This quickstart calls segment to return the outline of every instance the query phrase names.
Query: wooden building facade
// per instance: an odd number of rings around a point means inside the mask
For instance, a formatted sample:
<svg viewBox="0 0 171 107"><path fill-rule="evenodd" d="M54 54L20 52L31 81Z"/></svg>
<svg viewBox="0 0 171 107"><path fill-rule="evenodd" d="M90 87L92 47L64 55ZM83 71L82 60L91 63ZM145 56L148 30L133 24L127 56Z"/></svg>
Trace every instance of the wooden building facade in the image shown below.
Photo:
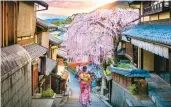
<svg viewBox="0 0 171 107"><path fill-rule="evenodd" d="M134 27L122 32L122 33L128 40L130 42L125 44L133 45L126 48L126 52L128 53L132 53L132 58L127 58L131 59L133 64L138 68L148 70L152 73L156 73L158 75L165 81L170 84L171 84L171 58L170 54L171 50L171 32L171 2L169 1L134 1L130 3L130 7L132 5L139 5L140 13L140 18L137 20L140 20L140 24Z"/></svg>
<svg viewBox="0 0 171 107"><path fill-rule="evenodd" d="M4 107L31 107L32 101L32 86L36 84L32 84L32 71L31 66L32 60L32 56L29 52L28 53L24 47L34 42L35 25L36 21L35 22L36 16L36 10L35 5L40 5L44 6L48 4L42 1L34 1L30 2L22 1L1 1L1 31L1 57L2 61L1 68L1 85L2 83L1 90L2 88L1 95L1 106Z"/></svg>

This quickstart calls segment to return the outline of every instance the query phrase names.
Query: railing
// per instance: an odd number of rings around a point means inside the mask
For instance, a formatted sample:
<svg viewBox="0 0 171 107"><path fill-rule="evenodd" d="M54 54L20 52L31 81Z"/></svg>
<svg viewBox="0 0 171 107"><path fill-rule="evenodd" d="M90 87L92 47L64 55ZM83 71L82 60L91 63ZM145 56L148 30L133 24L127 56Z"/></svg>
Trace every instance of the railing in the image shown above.
<svg viewBox="0 0 171 107"><path fill-rule="evenodd" d="M168 10L170 8L170 4L171 4L169 1L163 1L165 2L161 2L157 4L144 8L144 15L148 15L157 13L161 12L165 10Z"/></svg>

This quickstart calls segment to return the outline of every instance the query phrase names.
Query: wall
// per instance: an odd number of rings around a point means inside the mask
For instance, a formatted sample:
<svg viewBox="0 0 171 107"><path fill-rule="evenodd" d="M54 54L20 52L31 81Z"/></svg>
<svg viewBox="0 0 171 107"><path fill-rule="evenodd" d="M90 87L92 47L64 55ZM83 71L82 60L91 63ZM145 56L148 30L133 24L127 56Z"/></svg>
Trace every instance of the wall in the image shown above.
<svg viewBox="0 0 171 107"><path fill-rule="evenodd" d="M49 34L50 36L49 32L42 32L41 35L41 45L47 48L49 48Z"/></svg>
<svg viewBox="0 0 171 107"><path fill-rule="evenodd" d="M151 20L158 20L158 14L155 14L150 16Z"/></svg>
<svg viewBox="0 0 171 107"><path fill-rule="evenodd" d="M143 50L143 69L151 71L154 71L154 54L148 51Z"/></svg>
<svg viewBox="0 0 171 107"><path fill-rule="evenodd" d="M160 13L159 15L159 19L166 19L171 18L170 15L171 13L169 12L163 12L165 13Z"/></svg>
<svg viewBox="0 0 171 107"><path fill-rule="evenodd" d="M49 51L49 57L53 59L54 60L56 60L57 54L57 46L52 46L51 49L51 51Z"/></svg>
<svg viewBox="0 0 171 107"><path fill-rule="evenodd" d="M133 45L129 43L126 43L126 56L129 60L130 58L131 63L133 60Z"/></svg>
<svg viewBox="0 0 171 107"><path fill-rule="evenodd" d="M127 107L126 99L130 100L133 105L136 106L142 107L143 105L140 101L127 90L121 86L117 83L113 81L112 82L112 96L111 100L112 98L111 102L114 107Z"/></svg>
<svg viewBox="0 0 171 107"><path fill-rule="evenodd" d="M149 21L150 19L150 17L149 16L145 16L144 19L144 21Z"/></svg>
<svg viewBox="0 0 171 107"><path fill-rule="evenodd" d="M18 18L17 20L18 16L18 3L17 1L15 2L1 1L1 7L0 5L1 10L0 10L2 18L1 16L1 40L0 38L1 47L3 47L15 44L17 39L17 24Z"/></svg>
<svg viewBox="0 0 171 107"><path fill-rule="evenodd" d="M22 68L18 70L18 71L14 73L9 77L1 81L2 88L1 91L1 106L4 107L30 107L32 98L30 97L32 97L31 93L32 95L31 88L31 63L27 64Z"/></svg>
<svg viewBox="0 0 171 107"><path fill-rule="evenodd" d="M18 22L17 31L17 35L18 37L29 36L34 35L35 31L36 23L36 11L34 9L34 3L28 3L30 4L23 2L19 2L19 11Z"/></svg>

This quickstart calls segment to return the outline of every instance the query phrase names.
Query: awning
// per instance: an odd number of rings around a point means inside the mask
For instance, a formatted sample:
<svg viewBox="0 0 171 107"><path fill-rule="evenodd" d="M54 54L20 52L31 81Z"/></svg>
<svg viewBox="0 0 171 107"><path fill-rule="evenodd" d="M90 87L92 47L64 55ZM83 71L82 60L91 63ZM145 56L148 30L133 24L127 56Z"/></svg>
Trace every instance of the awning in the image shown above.
<svg viewBox="0 0 171 107"><path fill-rule="evenodd" d="M36 59L37 58L38 58L43 55L48 51L48 48L46 48L37 44L28 44L30 45L23 46L30 55L32 60L32 61Z"/></svg>
<svg viewBox="0 0 171 107"><path fill-rule="evenodd" d="M49 75L56 66L57 62L55 60L48 58L46 58L46 70L45 75Z"/></svg>
<svg viewBox="0 0 171 107"><path fill-rule="evenodd" d="M112 72L122 75L126 77L138 77L149 78L150 76L150 75L149 71L141 69L130 69L130 70L118 68L116 67L109 67L109 70Z"/></svg>
<svg viewBox="0 0 171 107"><path fill-rule="evenodd" d="M31 60L29 53L21 46L17 44L15 45L9 46L1 49L1 80L5 79L7 77L18 70L22 68L20 67L22 67L30 62Z"/></svg>
<svg viewBox="0 0 171 107"><path fill-rule="evenodd" d="M164 23L152 24L141 24L126 30L121 33L122 34L127 36L128 37L139 39L140 39L147 42L152 42L150 41L163 44L167 45L171 45L171 25L169 21L168 23Z"/></svg>
<svg viewBox="0 0 171 107"><path fill-rule="evenodd" d="M63 41L58 38L52 35L50 35L49 38L49 42L54 44L59 45L62 43L62 42Z"/></svg>
<svg viewBox="0 0 171 107"><path fill-rule="evenodd" d="M161 46L146 42L134 39L131 39L131 43L136 46L138 46L138 47L151 52L163 57L168 58L169 58L169 49L166 47Z"/></svg>

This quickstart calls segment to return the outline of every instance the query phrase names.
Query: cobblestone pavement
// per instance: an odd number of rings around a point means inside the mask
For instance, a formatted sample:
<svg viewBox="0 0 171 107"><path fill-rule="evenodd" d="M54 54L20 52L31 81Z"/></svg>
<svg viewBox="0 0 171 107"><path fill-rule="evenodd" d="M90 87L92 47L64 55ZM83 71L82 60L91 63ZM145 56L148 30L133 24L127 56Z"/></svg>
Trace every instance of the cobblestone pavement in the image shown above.
<svg viewBox="0 0 171 107"><path fill-rule="evenodd" d="M71 90L71 94L72 93L69 100L66 104L63 105L63 107L81 107L81 104L79 102L79 92L80 94L79 84L77 80L75 79L73 74L71 72L70 75L70 83L69 81L68 86ZM91 94L92 100L92 104L90 105L87 106L89 107L109 107L101 101L95 94Z"/></svg>

